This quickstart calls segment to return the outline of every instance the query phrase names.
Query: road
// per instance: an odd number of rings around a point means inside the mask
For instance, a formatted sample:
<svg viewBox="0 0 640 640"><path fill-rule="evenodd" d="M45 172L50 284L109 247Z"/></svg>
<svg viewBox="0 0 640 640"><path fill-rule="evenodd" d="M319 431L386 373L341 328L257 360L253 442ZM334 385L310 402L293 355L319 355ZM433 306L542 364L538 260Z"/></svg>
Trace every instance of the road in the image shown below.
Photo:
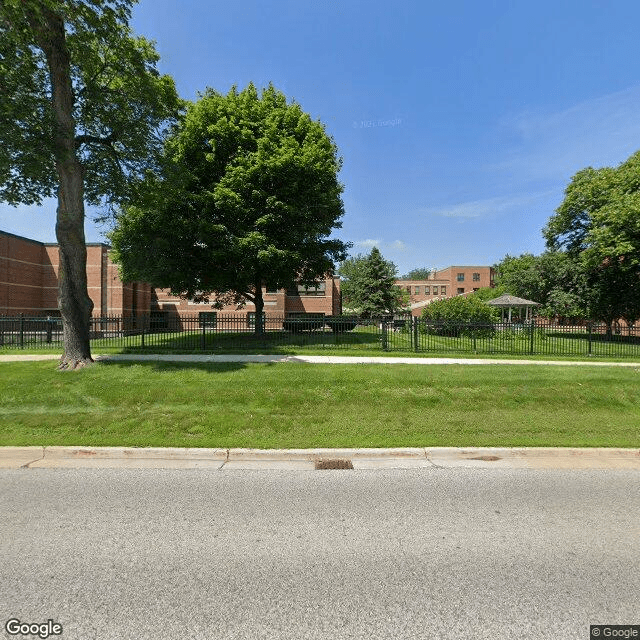
<svg viewBox="0 0 640 640"><path fill-rule="evenodd" d="M8 635L3 626L11 617L27 623L60 623L63 640L262 639L447 639L452 638L589 639L589 624L640 624L640 472L633 470L428 469L407 470L233 471L146 469L34 469L0 470L0 617L5 638L39 637Z"/></svg>

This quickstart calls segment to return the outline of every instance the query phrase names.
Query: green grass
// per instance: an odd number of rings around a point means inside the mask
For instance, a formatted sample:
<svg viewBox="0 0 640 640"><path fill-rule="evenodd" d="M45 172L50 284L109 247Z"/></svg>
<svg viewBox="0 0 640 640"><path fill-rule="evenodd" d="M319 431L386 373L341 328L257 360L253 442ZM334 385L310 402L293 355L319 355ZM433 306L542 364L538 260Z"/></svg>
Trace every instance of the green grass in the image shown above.
<svg viewBox="0 0 640 640"><path fill-rule="evenodd" d="M238 364L102 363L77 372L57 372L52 362L0 363L0 445L58 445L295 448L326 447L451 446L569 446L640 447L640 368L483 366L358 365Z"/></svg>

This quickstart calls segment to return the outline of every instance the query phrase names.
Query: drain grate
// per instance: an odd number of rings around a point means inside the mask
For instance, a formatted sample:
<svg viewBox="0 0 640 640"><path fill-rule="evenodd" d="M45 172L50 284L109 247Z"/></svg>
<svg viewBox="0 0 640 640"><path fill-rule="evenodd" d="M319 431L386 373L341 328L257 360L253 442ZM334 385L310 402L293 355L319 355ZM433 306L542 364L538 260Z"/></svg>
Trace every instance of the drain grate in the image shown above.
<svg viewBox="0 0 640 640"><path fill-rule="evenodd" d="M315 469L318 470L346 469L354 469L353 464L351 460L338 458L332 459L326 458L323 458L315 460Z"/></svg>
<svg viewBox="0 0 640 640"><path fill-rule="evenodd" d="M490 461L496 461L501 459L500 457L493 455L483 455L475 457L467 458L471 460Z"/></svg>

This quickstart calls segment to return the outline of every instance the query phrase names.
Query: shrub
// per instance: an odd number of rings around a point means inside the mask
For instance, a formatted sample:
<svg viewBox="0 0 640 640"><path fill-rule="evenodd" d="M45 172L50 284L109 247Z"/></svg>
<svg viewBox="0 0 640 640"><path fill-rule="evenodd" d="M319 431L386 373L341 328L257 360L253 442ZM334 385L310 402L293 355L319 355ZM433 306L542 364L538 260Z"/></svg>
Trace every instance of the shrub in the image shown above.
<svg viewBox="0 0 640 640"><path fill-rule="evenodd" d="M489 306L474 296L457 296L452 298L435 301L425 307L422 313L422 320L427 321L423 325L423 332L434 332L440 335L455 337L462 335L466 335L474 337L488 337L494 333L493 324L497 320L498 314L497 309Z"/></svg>
<svg viewBox="0 0 640 640"><path fill-rule="evenodd" d="M342 317L337 316L326 318L325 322L330 328L334 333L342 333L348 331L352 331L356 326L358 322L358 318L348 317Z"/></svg>

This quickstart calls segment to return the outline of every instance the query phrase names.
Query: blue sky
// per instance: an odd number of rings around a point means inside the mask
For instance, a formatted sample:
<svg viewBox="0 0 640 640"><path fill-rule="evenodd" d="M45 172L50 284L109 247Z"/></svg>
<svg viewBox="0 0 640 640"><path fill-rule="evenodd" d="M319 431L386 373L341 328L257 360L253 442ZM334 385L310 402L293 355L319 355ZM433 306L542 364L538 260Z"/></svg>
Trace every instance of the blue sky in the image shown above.
<svg viewBox="0 0 640 640"><path fill-rule="evenodd" d="M134 10L133 30L156 41L161 58L160 71L173 75L182 98L193 99L208 86L221 92L253 82L260 87L272 83L324 124L337 143L344 162L340 178L344 185L345 216L336 236L354 243L352 253L367 252L375 244L403 273L416 266L442 267L452 264L494 264L506 254L543 251L542 228L561 200L570 176L585 166L617 165L640 148L640 58L637 45L640 4L635 0L539 0L535 3L516 0L404 0L393 3L374 0L240 0L235 3L215 3L203 0L141 0ZM0 229L44 241L54 241L55 204L48 202L40 209L0 206ZM99 228L87 221L87 241L102 241Z"/></svg>

